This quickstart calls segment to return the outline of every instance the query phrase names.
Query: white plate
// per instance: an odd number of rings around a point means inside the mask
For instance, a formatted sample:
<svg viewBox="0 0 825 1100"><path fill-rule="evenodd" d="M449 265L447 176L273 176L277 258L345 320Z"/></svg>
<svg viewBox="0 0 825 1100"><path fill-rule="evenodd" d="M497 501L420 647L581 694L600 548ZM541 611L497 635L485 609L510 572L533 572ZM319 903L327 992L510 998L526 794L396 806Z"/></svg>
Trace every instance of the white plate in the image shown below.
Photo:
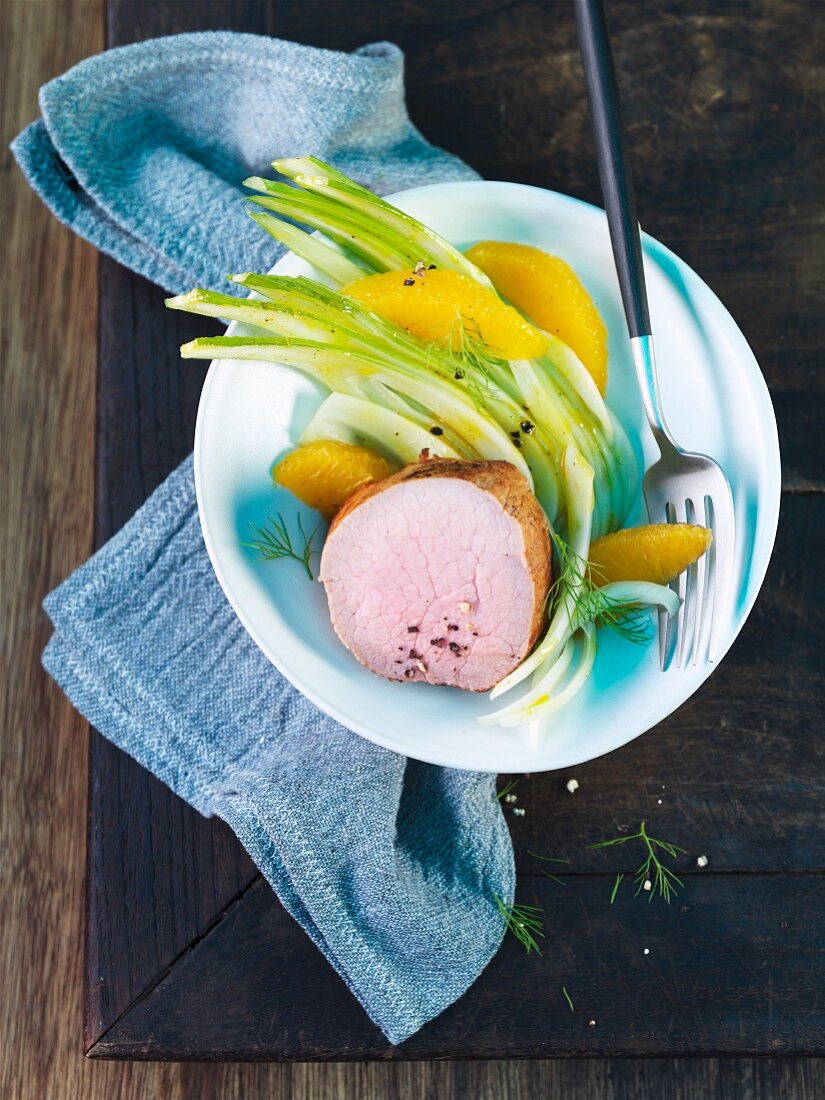
<svg viewBox="0 0 825 1100"><path fill-rule="evenodd" d="M296 371L280 365L219 360L212 363L201 397L195 439L195 474L199 509L206 545L218 579L243 624L263 652L294 685L332 717L372 741L406 755L444 765L495 772L532 772L567 767L599 756L631 741L670 714L694 693L711 672L713 665L659 671L656 645L637 647L602 629L594 674L571 704L550 718L551 728L538 746L522 731L480 727L475 719L492 707L487 697L429 685L386 682L362 668L334 636L321 584L311 584L294 561L263 563L241 545L250 525L280 511L292 528L300 511L311 527L318 518L283 490L273 491L269 472L274 463L293 443L321 399L322 390ZM780 464L775 417L761 372L743 335L716 296L686 264L654 239L645 237L645 264L664 406L674 434L685 448L715 456L730 478L736 510L735 569L720 653L726 652L745 621L764 578L775 536L780 498ZM610 378L607 398L648 464L657 456L638 397L604 212L561 194L510 183L458 182L420 188L394 196L393 201L463 249L483 238L535 244L570 261L591 293L608 326ZM274 270L285 274L312 273L302 261L288 254ZM641 502L634 523L646 519Z"/></svg>

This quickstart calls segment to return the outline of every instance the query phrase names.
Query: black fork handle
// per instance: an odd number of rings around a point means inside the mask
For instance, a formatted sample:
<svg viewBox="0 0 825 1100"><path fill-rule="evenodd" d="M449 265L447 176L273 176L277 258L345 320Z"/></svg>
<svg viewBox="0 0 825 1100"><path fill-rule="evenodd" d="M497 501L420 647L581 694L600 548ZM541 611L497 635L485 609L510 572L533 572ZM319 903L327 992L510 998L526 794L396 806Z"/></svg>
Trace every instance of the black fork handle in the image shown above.
<svg viewBox="0 0 825 1100"><path fill-rule="evenodd" d="M579 37L602 190L608 221L613 251L630 338L651 336L651 329L642 256L642 251L629 158L621 119L618 89L602 0L576 0L575 6Z"/></svg>

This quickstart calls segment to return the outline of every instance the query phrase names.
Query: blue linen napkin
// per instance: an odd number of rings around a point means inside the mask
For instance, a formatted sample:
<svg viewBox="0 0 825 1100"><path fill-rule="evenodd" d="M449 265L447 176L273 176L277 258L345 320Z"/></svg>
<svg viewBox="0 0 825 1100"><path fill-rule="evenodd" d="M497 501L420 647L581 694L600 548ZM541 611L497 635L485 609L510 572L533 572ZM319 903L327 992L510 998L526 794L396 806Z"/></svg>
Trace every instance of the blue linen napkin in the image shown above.
<svg viewBox="0 0 825 1100"><path fill-rule="evenodd" d="M515 880L512 847L490 775L445 769L412 761L368 743L322 714L277 673L246 634L217 584L199 531L191 457L174 472L118 534L44 601L56 629L42 660L73 703L98 729L205 815L218 815L230 825L287 908L336 969L390 1042L399 1043L461 996L498 949L505 929L494 897L512 902ZM32 185L60 220L119 260L176 293L196 284L226 289L225 271L270 269L280 249L244 216L240 182L276 157L312 151L382 193L427 181L476 176L465 164L427 144L407 118L403 93L403 56L390 44L371 45L349 56L250 35L203 32L141 43L91 58L41 89L42 117L18 137L12 149Z"/></svg>
<svg viewBox="0 0 825 1100"><path fill-rule="evenodd" d="M446 179L478 178L475 172L458 159L428 144L407 117L404 95L402 51L390 43L371 44L349 55L247 34L206 31L147 41L91 57L40 89L41 116L12 143L12 151L31 184L61 221L106 253L175 294L198 284L245 296L245 290L225 281L226 273L239 270L267 271L279 254L278 247L245 215L240 183L251 174L271 175L272 159L313 152L380 194Z"/></svg>

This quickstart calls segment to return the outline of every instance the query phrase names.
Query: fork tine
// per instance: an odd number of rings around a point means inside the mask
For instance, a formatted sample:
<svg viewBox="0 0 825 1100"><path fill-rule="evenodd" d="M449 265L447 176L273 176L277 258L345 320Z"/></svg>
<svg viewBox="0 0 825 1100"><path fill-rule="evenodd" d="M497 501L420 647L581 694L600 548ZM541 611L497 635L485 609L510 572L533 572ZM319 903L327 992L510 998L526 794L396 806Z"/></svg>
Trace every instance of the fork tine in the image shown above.
<svg viewBox="0 0 825 1100"><path fill-rule="evenodd" d="M668 664L668 646L670 626L670 616L663 610L658 611L658 633L660 670L665 671ZM669 521L666 513L664 517L649 517L651 522Z"/></svg>
<svg viewBox="0 0 825 1100"><path fill-rule="evenodd" d="M720 630L724 610L728 602L728 588L732 571L734 548L733 503L729 488L726 481L722 487L715 489L712 497L708 498L714 542L712 547L715 551L713 561L713 607L710 634L709 659L712 663L716 658Z"/></svg>
<svg viewBox="0 0 825 1100"><path fill-rule="evenodd" d="M713 534L713 540L705 556L706 560L706 591L705 612L701 626L701 646L703 655L710 659L710 644L712 620L715 616L715 611L719 598L717 583L717 547L713 503L710 496L706 496L705 500L706 504L707 526Z"/></svg>
<svg viewBox="0 0 825 1100"><path fill-rule="evenodd" d="M667 671L672 659L675 646L676 633L672 626L673 621L666 611L660 610L658 616L659 656L661 671ZM674 588L673 583L669 587Z"/></svg>
<svg viewBox="0 0 825 1100"><path fill-rule="evenodd" d="M679 644L677 656L677 667L681 668L689 662L694 651L694 643L696 627L700 612L697 583L698 577L697 563L692 563L685 572L685 590L682 627L679 637Z"/></svg>
<svg viewBox="0 0 825 1100"><path fill-rule="evenodd" d="M696 624L699 618L700 610L697 599L697 571L695 562L686 571L684 604L682 610L683 615L678 640L678 648L676 662L677 668L681 668L690 658L692 650ZM677 516L677 522L684 522L690 524L695 523L695 508L692 499L687 499L681 509L681 514Z"/></svg>
<svg viewBox="0 0 825 1100"><path fill-rule="evenodd" d="M696 610L694 624L693 651L693 664L697 665L700 659L704 659L705 648L702 639L704 622L710 620L705 612L704 599L709 567L709 551L701 556L696 564ZM705 497L701 503L701 510L693 521L705 526L710 526L709 505L709 498Z"/></svg>
<svg viewBox="0 0 825 1100"><path fill-rule="evenodd" d="M684 607L684 576L682 575L669 585L679 598L680 604L679 608L675 615L671 617L665 614L666 620L667 642L666 642L664 663L662 665L662 671L667 671L672 663L677 647Z"/></svg>
<svg viewBox="0 0 825 1100"><path fill-rule="evenodd" d="M671 589L680 597L680 607L675 616L671 617L661 611L659 615L660 643L660 666L662 671L667 671L673 659L680 631L684 604L683 605L684 589L683 578L679 577L670 584ZM665 522L672 523L677 521L676 509L672 503L668 502L665 509Z"/></svg>
<svg viewBox="0 0 825 1100"><path fill-rule="evenodd" d="M657 627L660 670L664 671L668 665L667 661L669 617L665 611L661 610L657 612ZM668 505L661 506L661 502L646 495L645 500L648 516L648 522L652 524L665 523L669 522L669 516L667 510Z"/></svg>

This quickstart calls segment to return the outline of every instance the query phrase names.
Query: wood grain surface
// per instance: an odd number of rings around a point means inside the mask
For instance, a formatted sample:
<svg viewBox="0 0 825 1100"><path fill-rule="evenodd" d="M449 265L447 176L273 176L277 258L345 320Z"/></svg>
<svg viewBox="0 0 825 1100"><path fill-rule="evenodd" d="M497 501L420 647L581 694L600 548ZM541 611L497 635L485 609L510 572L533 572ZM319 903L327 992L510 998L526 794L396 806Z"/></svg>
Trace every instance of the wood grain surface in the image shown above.
<svg viewBox="0 0 825 1100"><path fill-rule="evenodd" d="M518 992L528 1027L498 1011L496 988L481 980L457 1006L396 1051L390 1048L303 938L284 922L281 909L218 823L201 821L157 782L95 738L92 759L87 1042L92 1057L392 1058L818 1050L825 1022L819 1007L775 1012L810 990L823 964L814 935L783 955L783 973L764 968L765 949L793 896L813 927L823 861L823 745L816 732L823 684L817 655L823 640L816 571L825 513L817 440L808 421L822 411L822 391L806 352L818 339L816 297L776 247L797 217L809 237L818 225L814 191L787 154L789 136L807 141L815 116L798 87L814 58L798 43L793 66L771 51L790 48L795 7L669 4L641 24L636 5L617 5L614 27L645 223L699 266L712 284L737 297L744 328L773 312L754 342L777 403L788 479L779 549L759 605L725 664L702 691L646 738L576 771L581 792L571 801L561 775L536 776L519 787L525 818L510 818L524 888L548 887L526 849L574 855L576 872L563 896L547 895L548 913L559 914L556 950L578 974L608 969L616 919L587 875L633 869L629 850L587 857L587 843L646 818L677 843L712 859L698 890L715 881L728 900L728 924L741 949L706 975L691 967L715 926L652 907L634 911L639 930L671 943L671 980L661 973L640 1006L649 1023L618 1009L627 991L616 981L605 990L605 1010L618 1020L614 1029L581 1034L546 991L561 984L559 957L533 964ZM138 5L114 1L109 5L108 43L115 46L157 34L212 26L277 33L323 46L349 48L371 38L392 37L406 49L408 100L414 120L486 174L556 183L588 200L600 197L569 4L337 3ZM174 349L204 323L159 310L157 289L106 260L102 261L97 541L107 539L189 449L203 368L178 361ZM743 48L774 62L770 76L736 69ZM789 331L800 341L777 362L776 343ZM681 1012L670 1003L669 980L685 984ZM791 190L796 218L784 213ZM804 274L816 284L815 263Z"/></svg>
<svg viewBox="0 0 825 1100"><path fill-rule="evenodd" d="M593 1053L616 1048L617 1009L628 1010L644 1052L650 999L675 990L690 968L694 999L729 957L737 959L738 977L712 1021L695 998L686 1017L699 1031L721 1021L723 1037L766 1017L814 1050L822 899L815 876L787 873L822 866L821 834L816 829L820 696L810 681L821 639L810 613L822 536L821 393L812 373L821 356L822 233L815 163L823 150L809 4L668 4L654 21L669 64L650 54L653 89L632 91L635 135L657 154L639 192L643 221L708 277L746 329L769 380L780 419L785 460L782 541L768 587L733 654L713 680L713 698L602 765L588 765L574 802L558 777L524 779L519 789L528 812L514 835L526 894L540 893L557 933L601 907L608 866L580 863L591 874L564 887L530 876L525 848L568 849L656 809L674 841L707 848L718 875L692 878L671 930L657 926L647 962L634 909L611 913L620 951L609 958L617 973L583 972L574 953L563 955L578 1015L559 1005L558 982L508 945L483 981L486 1000L534 1029L535 1054L553 1055L536 1029L536 1004L566 1037L590 1011L599 1017ZM350 1098L595 1096L813 1098L824 1091L823 1063L805 1059L673 1059L262 1066L116 1063L84 1060L80 1023L86 727L41 672L38 659L49 630L39 602L89 552L93 539L97 264L94 252L57 224L27 189L6 150L7 141L37 114L38 85L104 45L103 4L8 0L0 6L3 88L2 210L4 271L13 273L3 293L1 343L3 713L0 820L1 1096L25 1098ZM406 48L414 75L413 115L428 135L459 151L486 174L554 185L595 200L595 168L580 147L586 133L563 4L286 2L147 3L109 5L109 42L212 26L235 26L343 48L390 34ZM204 823L98 739L95 775L125 770L124 787L156 833L136 836L127 813L97 823L118 830L106 852L124 887L106 898L133 983L100 997L102 1015L138 1002L108 1039L135 1053L175 1010L185 1024L196 989L217 998L215 965L194 966L199 950L231 966L235 920L264 947L270 973L280 957L324 970L219 823ZM187 449L199 377L176 373L176 332L159 306L157 290L106 261L103 268L100 433L102 485L124 478L124 493L100 492L95 536L114 530ZM128 355L122 377L135 379L136 353L128 348L143 328L166 373L143 391L153 420L136 463L134 434L114 448L105 409L117 356ZM620 65L653 45L639 31L638 4L624 4L618 12ZM716 933L743 911L762 956ZM297 1052L303 1038L299 1011L275 1040ZM120 341L105 317L115 306L133 309ZM182 987L163 968L178 956L195 979ZM674 944L687 926L706 946L698 956ZM158 919L156 907L184 882L184 902ZM668 181L687 174L697 187L696 202ZM488 1020L480 1035L493 1056L500 1038ZM537 106L552 91L555 117L537 117ZM785 680L769 678L778 660ZM581 944L602 933L589 926ZM154 887L145 882L149 855ZM738 883L755 880L750 896Z"/></svg>

